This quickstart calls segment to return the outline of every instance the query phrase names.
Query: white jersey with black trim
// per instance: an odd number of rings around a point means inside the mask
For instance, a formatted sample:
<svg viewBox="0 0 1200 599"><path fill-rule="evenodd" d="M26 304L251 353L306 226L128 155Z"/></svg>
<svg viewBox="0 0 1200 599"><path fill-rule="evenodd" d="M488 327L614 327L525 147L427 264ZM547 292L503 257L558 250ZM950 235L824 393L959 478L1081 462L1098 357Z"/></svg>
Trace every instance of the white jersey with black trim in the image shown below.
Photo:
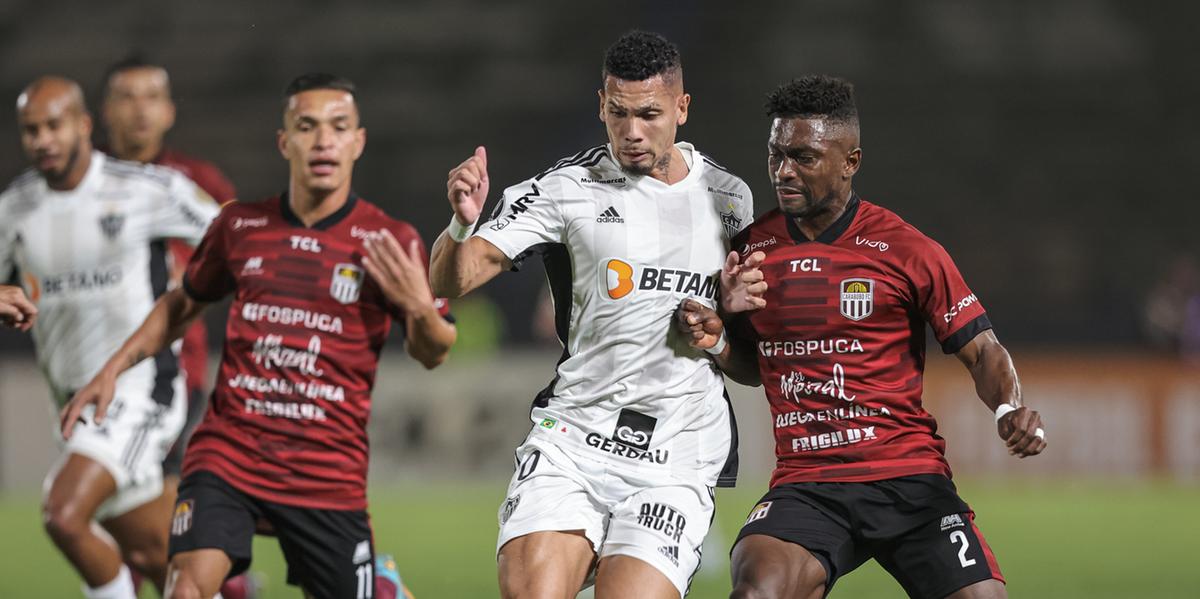
<svg viewBox="0 0 1200 599"><path fill-rule="evenodd" d="M557 331L565 349L553 382L537 396L531 415L535 435L579 456L609 461L620 471L661 479L664 475L730 485L736 469L736 435L721 375L707 355L690 347L673 326L674 313L683 299L692 297L713 308L718 298L719 271L729 250L729 240L753 220L752 194L745 183L687 143L676 144L691 169L685 178L674 184L621 171L608 146L599 146L559 161L552 169L506 190L488 221L474 233L498 247L517 267L531 253L542 254L555 304Z"/></svg>
<svg viewBox="0 0 1200 599"><path fill-rule="evenodd" d="M168 168L120 161L93 150L89 167L80 184L70 191L54 191L35 170L20 175L0 196L0 282L16 276L39 312L32 332L39 362L59 403L87 383L108 359L141 324L168 285L165 238L179 238L196 244L220 208L209 196L184 175ZM171 403L171 380L179 370L173 352L167 351L123 374L122 380L144 377L152 383L154 399L161 404Z"/></svg>

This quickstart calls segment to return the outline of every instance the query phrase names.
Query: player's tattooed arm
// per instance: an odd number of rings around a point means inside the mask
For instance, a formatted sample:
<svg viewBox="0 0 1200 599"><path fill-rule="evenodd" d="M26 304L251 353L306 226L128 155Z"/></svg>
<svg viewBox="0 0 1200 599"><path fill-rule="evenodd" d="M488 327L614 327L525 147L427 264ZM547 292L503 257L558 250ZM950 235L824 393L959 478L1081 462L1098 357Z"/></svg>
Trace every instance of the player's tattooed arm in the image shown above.
<svg viewBox="0 0 1200 599"><path fill-rule="evenodd" d="M35 322L38 310L35 305L26 297L23 288L16 286L0 285L0 324L14 328L24 332L29 331Z"/></svg>
<svg viewBox="0 0 1200 599"><path fill-rule="evenodd" d="M994 412L1002 408L1005 412L997 422L998 434L1005 442L1011 454L1024 458L1041 453L1046 447L1045 435L1040 413L1024 406L1018 377L1009 354L990 329L979 334L955 354L971 373L979 398Z"/></svg>
<svg viewBox="0 0 1200 599"><path fill-rule="evenodd" d="M705 351L711 355L718 366L725 374L740 384L751 386L757 386L761 384L760 374L751 348L742 340L727 334L723 321L717 312L692 299L685 299L676 311L676 326L680 333L686 337L692 347ZM722 339L726 340L718 353L716 348L720 346Z"/></svg>
<svg viewBox="0 0 1200 599"><path fill-rule="evenodd" d="M208 304L196 301L187 295L183 288L176 288L161 296L142 324L105 364L89 383L76 393L60 413L60 424L64 438L70 438L72 431L87 406L94 405L93 422L98 423L102 422L113 399L117 377L125 371L167 347L176 339L182 336L187 327L203 310Z"/></svg>

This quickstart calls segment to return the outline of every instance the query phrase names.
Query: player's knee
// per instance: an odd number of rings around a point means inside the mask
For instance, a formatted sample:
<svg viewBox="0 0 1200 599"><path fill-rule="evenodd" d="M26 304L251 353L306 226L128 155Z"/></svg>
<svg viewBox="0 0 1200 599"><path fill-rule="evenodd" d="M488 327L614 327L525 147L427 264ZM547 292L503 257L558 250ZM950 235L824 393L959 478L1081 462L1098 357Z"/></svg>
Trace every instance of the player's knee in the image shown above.
<svg viewBox="0 0 1200 599"><path fill-rule="evenodd" d="M164 599L202 599L202 595L198 585L185 574L182 574L170 580L164 593Z"/></svg>
<svg viewBox="0 0 1200 599"><path fill-rule="evenodd" d="M90 514L84 514L77 506L70 502L57 503L48 501L43 507L43 524L46 531L54 540L61 542L80 537L88 532L90 525Z"/></svg>
<svg viewBox="0 0 1200 599"><path fill-rule="evenodd" d="M158 578L166 571L168 564L166 544L155 540L139 546L127 549L123 553L124 560L132 567L142 573L152 578Z"/></svg>

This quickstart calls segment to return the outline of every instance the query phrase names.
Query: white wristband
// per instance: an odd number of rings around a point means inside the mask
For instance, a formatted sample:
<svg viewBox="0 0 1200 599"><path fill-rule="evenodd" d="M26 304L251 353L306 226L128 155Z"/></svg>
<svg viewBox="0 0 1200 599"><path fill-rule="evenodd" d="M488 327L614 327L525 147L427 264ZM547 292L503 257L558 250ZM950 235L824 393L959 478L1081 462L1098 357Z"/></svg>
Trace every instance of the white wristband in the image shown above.
<svg viewBox="0 0 1200 599"><path fill-rule="evenodd" d="M995 418L997 422L1005 415L1018 409L1018 408L1008 403L1001 403L995 411ZM1045 436L1044 429L1038 427L1035 431L1035 436L1044 440Z"/></svg>
<svg viewBox="0 0 1200 599"><path fill-rule="evenodd" d="M458 243L463 243L466 239L470 237L474 229L476 223L473 222L468 225L461 225L456 216L452 215L450 223L446 230L452 240Z"/></svg>
<svg viewBox="0 0 1200 599"><path fill-rule="evenodd" d="M997 422L1005 415L1009 413L1017 410L1017 408L1011 404L1007 403L1001 403L995 411L995 418Z"/></svg>
<svg viewBox="0 0 1200 599"><path fill-rule="evenodd" d="M727 345L727 338L723 330L714 347L704 349L704 351L715 356L720 355Z"/></svg>

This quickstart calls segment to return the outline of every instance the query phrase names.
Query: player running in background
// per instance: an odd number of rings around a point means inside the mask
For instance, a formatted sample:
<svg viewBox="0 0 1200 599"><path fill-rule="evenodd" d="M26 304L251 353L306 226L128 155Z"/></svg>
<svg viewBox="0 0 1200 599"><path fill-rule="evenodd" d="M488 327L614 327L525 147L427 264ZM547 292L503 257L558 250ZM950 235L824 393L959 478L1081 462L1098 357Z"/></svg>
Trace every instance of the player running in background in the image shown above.
<svg viewBox="0 0 1200 599"><path fill-rule="evenodd" d="M811 75L780 87L769 96L768 113L773 120L768 141L768 168L780 207L767 213L734 241L743 254L765 253L754 292L761 292L766 306L729 327L734 338L728 345L741 357L724 363L756 365L772 411L778 461L769 491L752 510L732 552L733 598L820 598L838 579L873 557L915 598L993 598L1006 596L998 563L974 522L974 514L957 493L933 417L922 408L922 375L925 359L925 326L928 322L944 352L955 354L970 372L981 400L997 414L998 432L1014 456L1035 456L1046 447L1039 413L1024 406L1012 359L991 330L991 321L944 249L893 213L858 197L851 184L860 164L859 123L851 84L836 78ZM679 314L701 348L713 343L722 327L715 314L692 302Z"/></svg>
<svg viewBox="0 0 1200 599"><path fill-rule="evenodd" d="M101 114L108 145L102 149L119 159L170 167L182 173L203 189L221 206L235 198L234 186L216 166L209 162L189 156L165 145L165 136L175 123L176 108L172 98L169 76L165 68L136 57L130 57L111 66L104 76ZM163 462L164 492L169 494L173 506L187 440L202 416L207 403L208 371L207 331L203 319L197 319L183 336L180 362L185 374L188 404L185 428ZM178 240L168 241L170 279L177 286L194 248ZM253 596L258 583L242 576L225 583L220 591L224 599L244 599ZM135 589L139 586L135 572Z"/></svg>
<svg viewBox="0 0 1200 599"><path fill-rule="evenodd" d="M226 576L246 571L251 559L251 540L257 529L274 531L289 565L288 580L311 597L368 599L376 595L373 539L366 509L367 433L371 391L379 357L393 317L404 327L408 353L430 369L443 361L457 333L447 319L447 303L432 296L424 269L425 255L419 236L410 224L392 218L350 190L352 170L366 143L351 82L331 75L311 74L295 78L286 90L283 126L278 135L278 149L290 165L288 191L262 202L228 205L213 223L188 266L181 288L166 293L142 325L63 413L63 433L69 436L84 407L95 403L97 418L103 418L115 376L179 336L206 305L232 294L224 351L212 403L189 445L171 531L169 598L212 597Z"/></svg>
<svg viewBox="0 0 1200 599"><path fill-rule="evenodd" d="M115 160L91 149L92 122L78 84L62 78L44 77L30 84L17 99L17 114L22 147L34 168L19 176L0 197L0 280L8 280L15 268L25 290L6 289L10 297L26 294L38 310L32 329L39 364L47 376L54 399L61 406L99 370L108 356L133 332L168 286L165 239L180 238L196 244L219 209L193 182L176 171ZM173 500L164 493L161 462L183 426L186 402L176 347L164 346L147 355L152 357L112 382L113 403L105 423L83 425L64 445L62 456L47 477L43 513L46 530L86 583L85 595L95 599L129 599L135 596L127 562L162 588L166 571L167 529ZM100 522L118 546L93 528L93 520ZM28 329L28 306L24 306L21 322L11 322Z"/></svg>
<svg viewBox="0 0 1200 599"><path fill-rule="evenodd" d="M610 143L582 151L504 192L490 220L469 237L490 189L484 148L450 172L447 189L454 218L434 246L430 276L437 294L459 297L536 253L544 260L554 300L558 335L564 347L554 380L536 396L530 416L535 425L516 453L517 468L500 511L500 532L497 546L500 589L504 597L573 597L594 573L597 597L680 597L686 593L713 515L713 486L733 484L736 473L736 429L720 375L707 354L688 346L688 338L673 331L672 316L681 299L694 296L711 305L718 296L718 277L732 237L752 219L752 198L745 184L688 143L675 141L677 128L687 121L690 96L684 92L680 56L674 45L654 33L632 32L615 41L604 57L598 113Z"/></svg>

